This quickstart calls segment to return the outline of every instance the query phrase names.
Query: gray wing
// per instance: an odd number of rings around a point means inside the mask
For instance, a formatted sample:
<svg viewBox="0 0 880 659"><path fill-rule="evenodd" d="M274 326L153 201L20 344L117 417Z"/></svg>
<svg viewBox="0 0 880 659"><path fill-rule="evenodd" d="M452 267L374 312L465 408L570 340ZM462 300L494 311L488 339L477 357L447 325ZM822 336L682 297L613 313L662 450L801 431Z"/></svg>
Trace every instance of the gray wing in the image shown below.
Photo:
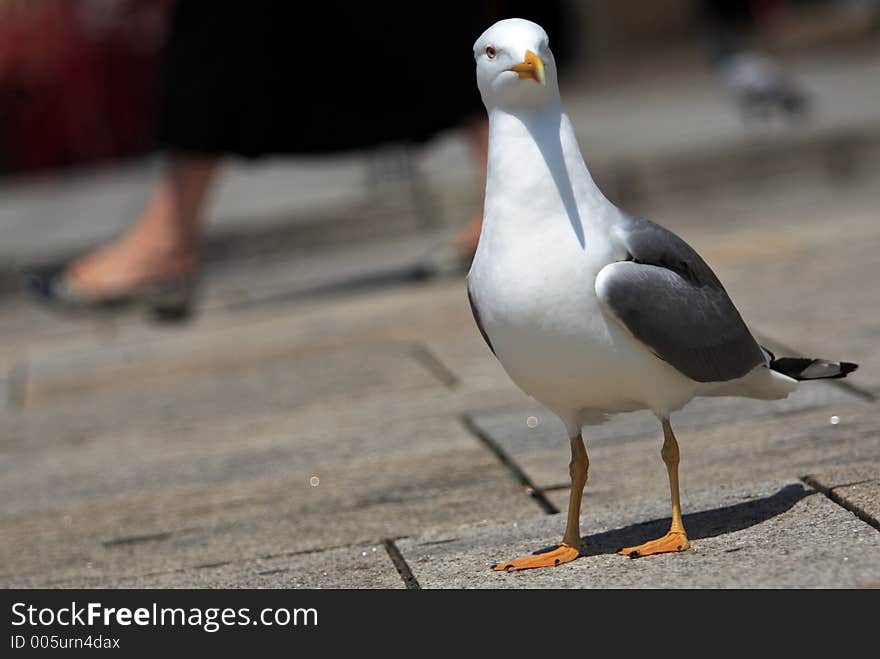
<svg viewBox="0 0 880 659"><path fill-rule="evenodd" d="M672 232L641 218L625 216L618 235L629 255L627 260L610 264L601 270L596 283L597 295L606 308L639 340L649 346L655 354L692 379L701 382L726 381L741 377L765 360L763 353L718 279L696 251Z"/></svg>

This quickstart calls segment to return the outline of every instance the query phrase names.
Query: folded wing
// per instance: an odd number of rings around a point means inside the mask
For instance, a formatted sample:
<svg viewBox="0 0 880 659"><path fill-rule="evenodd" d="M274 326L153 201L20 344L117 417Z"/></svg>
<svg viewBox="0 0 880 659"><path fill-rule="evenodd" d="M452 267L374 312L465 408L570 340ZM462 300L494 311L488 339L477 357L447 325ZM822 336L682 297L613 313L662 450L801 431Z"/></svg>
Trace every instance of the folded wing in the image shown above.
<svg viewBox="0 0 880 659"><path fill-rule="evenodd" d="M628 260L612 263L601 270L596 281L596 293L605 310L659 357L693 380L701 382L727 381L743 376L756 366L766 362L763 353L718 279L696 251L675 234L647 220L626 216L616 235L628 252Z"/></svg>

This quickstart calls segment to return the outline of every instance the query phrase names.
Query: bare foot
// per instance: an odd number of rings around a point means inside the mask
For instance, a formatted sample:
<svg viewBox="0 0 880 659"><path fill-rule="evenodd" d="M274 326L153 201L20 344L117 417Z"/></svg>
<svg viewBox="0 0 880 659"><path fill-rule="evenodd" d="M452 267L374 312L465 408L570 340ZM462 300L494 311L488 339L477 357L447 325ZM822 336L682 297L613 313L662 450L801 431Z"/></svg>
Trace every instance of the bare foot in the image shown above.
<svg viewBox="0 0 880 659"><path fill-rule="evenodd" d="M67 270L68 281L78 289L90 295L110 295L131 290L145 285L166 283L195 273L199 266L199 241L201 210L205 198L220 162L215 158L175 156L171 160L150 201L134 227L118 240L96 249L75 261Z"/></svg>
<svg viewBox="0 0 880 659"><path fill-rule="evenodd" d="M67 280L82 292L98 296L124 292L146 285L173 281L195 273L198 267L198 256L194 251L177 249L172 246L151 243L136 234L127 236L94 250L72 263L67 270Z"/></svg>

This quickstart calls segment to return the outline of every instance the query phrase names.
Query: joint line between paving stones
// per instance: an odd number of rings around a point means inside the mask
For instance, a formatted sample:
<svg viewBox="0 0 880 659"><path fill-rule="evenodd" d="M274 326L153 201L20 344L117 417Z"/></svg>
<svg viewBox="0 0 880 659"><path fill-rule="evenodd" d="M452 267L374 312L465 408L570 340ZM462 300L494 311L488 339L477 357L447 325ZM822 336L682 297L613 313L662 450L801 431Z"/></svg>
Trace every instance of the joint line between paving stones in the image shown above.
<svg viewBox="0 0 880 659"><path fill-rule="evenodd" d="M560 512L552 502L547 498L542 490L537 487L515 461L506 454L502 448L467 415L462 415L462 421L465 427L492 452L522 486L527 495L534 499L547 514L556 514Z"/></svg>
<svg viewBox="0 0 880 659"><path fill-rule="evenodd" d="M802 482L825 495L831 501L849 511L865 523L879 531L880 531L880 520L871 516L868 512L857 506L845 500L833 490L837 489L823 486L813 476L807 475L800 478Z"/></svg>
<svg viewBox="0 0 880 659"><path fill-rule="evenodd" d="M457 387L460 383L459 379L425 344L415 344L410 353L415 360L423 366L446 387L451 389Z"/></svg>
<svg viewBox="0 0 880 659"><path fill-rule="evenodd" d="M391 560L402 579L407 589L421 589L421 587L395 543L395 539L387 538L382 540L382 543Z"/></svg>
<svg viewBox="0 0 880 659"><path fill-rule="evenodd" d="M135 544L154 542L162 541L168 539L172 536L172 532L161 532L132 536L127 536L115 538L108 540L102 541L102 545L106 548L121 546L129 546Z"/></svg>
<svg viewBox="0 0 880 659"><path fill-rule="evenodd" d="M768 346L774 352L778 355L783 354L794 357L806 357L802 353L762 333L751 330L760 344ZM877 397L870 391L862 388L844 379L828 379L826 381L867 402L877 402Z"/></svg>

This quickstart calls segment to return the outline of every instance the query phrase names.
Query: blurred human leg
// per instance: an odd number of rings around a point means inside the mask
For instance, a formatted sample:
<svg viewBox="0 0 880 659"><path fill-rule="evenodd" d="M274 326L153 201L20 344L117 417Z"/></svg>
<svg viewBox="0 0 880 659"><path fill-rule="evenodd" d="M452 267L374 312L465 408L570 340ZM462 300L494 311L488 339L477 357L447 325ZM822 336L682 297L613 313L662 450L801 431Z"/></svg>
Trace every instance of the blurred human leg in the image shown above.
<svg viewBox="0 0 880 659"><path fill-rule="evenodd" d="M199 269L200 255L199 243L204 204L221 161L217 158L177 154L171 157L145 208L133 227L117 240L93 250L69 265L66 275L68 282L80 291L91 296L118 294L148 284L165 282L186 277L195 273Z"/></svg>

